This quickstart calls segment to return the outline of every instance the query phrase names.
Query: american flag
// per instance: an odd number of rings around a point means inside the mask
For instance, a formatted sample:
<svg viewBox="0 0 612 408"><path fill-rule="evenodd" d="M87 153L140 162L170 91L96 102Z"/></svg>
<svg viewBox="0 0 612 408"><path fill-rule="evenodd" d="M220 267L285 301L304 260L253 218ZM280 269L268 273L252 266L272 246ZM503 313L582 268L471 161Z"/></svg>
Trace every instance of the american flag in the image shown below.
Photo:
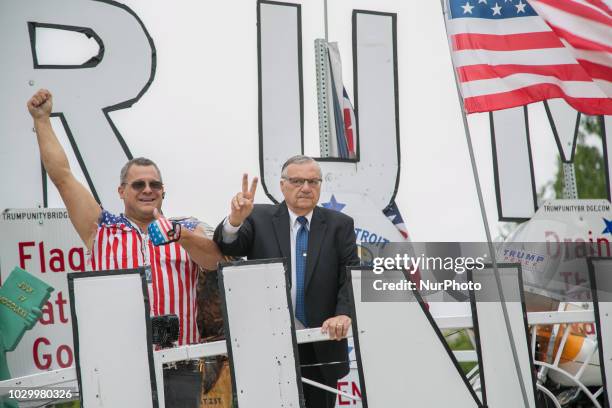
<svg viewBox="0 0 612 408"><path fill-rule="evenodd" d="M347 91L343 86L343 103L344 125L345 136L347 144L349 158L355 158L356 154L355 147L356 122L353 105L350 100Z"/></svg>
<svg viewBox="0 0 612 408"><path fill-rule="evenodd" d="M166 244L176 239L169 235L170 231L174 231L174 228L170 221L164 217L160 217L160 218L156 220L148 225L148 230L149 236L154 245L161 245Z"/></svg>
<svg viewBox="0 0 612 408"><path fill-rule="evenodd" d="M612 114L612 19L609 10L601 0L539 0L535 1L517 0L448 0L447 30L452 50L452 56L466 113L485 112L514 107L553 98L562 98L578 111L591 115Z"/></svg>
<svg viewBox="0 0 612 408"><path fill-rule="evenodd" d="M408 239L408 231L397 205L395 202L393 202L384 209L383 208L383 213L394 225L405 239Z"/></svg>
<svg viewBox="0 0 612 408"><path fill-rule="evenodd" d="M343 159L354 159L356 156L356 143L357 125L355 117L354 109L342 80L342 67L339 49L337 43L326 43L327 47L328 61L328 75L330 83L326 87L331 90L330 95L331 102L330 106L333 112L333 121L330 117L330 122L333 122L330 144L331 155Z"/></svg>

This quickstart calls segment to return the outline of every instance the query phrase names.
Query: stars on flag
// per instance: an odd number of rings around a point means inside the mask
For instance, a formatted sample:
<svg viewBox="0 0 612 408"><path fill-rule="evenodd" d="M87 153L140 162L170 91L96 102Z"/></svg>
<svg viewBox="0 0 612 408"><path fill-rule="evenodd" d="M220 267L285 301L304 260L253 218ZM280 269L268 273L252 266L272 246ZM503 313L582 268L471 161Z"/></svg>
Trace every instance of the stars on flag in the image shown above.
<svg viewBox="0 0 612 408"><path fill-rule="evenodd" d="M460 6L463 8L464 12L464 14L467 13L472 14L472 9L475 7L470 5L469 0L464 6Z"/></svg>
<svg viewBox="0 0 612 408"><path fill-rule="evenodd" d="M500 19L530 16L536 16L535 12L525 0L494 0L489 3L489 0L450 0L452 18L464 17L469 18L479 18Z"/></svg>
<svg viewBox="0 0 612 408"><path fill-rule="evenodd" d="M197 227L198 223L199 222L189 221L179 221L181 220L177 221L184 227L190 230L194 230Z"/></svg>
<svg viewBox="0 0 612 408"><path fill-rule="evenodd" d="M98 226L104 226L118 228L122 230L129 230L133 228L129 220L123 214L119 215L115 215L106 210L103 210L98 221Z"/></svg>
<svg viewBox="0 0 612 408"><path fill-rule="evenodd" d="M161 228L159 221L160 220L157 220L149 225L148 231L151 239L154 244L157 245L164 243L165 243L166 239L162 233Z"/></svg>

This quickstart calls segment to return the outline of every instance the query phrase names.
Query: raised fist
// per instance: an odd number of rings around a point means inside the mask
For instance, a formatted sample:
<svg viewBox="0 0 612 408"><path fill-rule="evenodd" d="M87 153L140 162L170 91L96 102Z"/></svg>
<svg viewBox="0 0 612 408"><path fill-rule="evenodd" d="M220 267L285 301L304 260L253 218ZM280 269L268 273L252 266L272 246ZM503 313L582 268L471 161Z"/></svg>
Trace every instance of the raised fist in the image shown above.
<svg viewBox="0 0 612 408"><path fill-rule="evenodd" d="M28 109L31 115L35 119L40 119L47 118L50 116L52 109L52 95L47 89L41 89L33 95L30 99L27 104Z"/></svg>

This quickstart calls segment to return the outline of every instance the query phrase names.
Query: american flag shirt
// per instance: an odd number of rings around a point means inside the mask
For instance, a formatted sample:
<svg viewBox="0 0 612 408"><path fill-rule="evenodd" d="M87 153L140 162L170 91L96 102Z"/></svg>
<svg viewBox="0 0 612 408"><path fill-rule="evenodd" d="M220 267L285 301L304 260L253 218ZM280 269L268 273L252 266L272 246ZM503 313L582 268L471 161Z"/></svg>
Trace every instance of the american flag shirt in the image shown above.
<svg viewBox="0 0 612 408"><path fill-rule="evenodd" d="M150 312L152 316L175 314L179 317L180 331L178 345L198 343L200 339L196 322L196 294L198 267L185 250L177 242L155 247L150 241L146 231L142 231L123 214L115 215L103 209L99 219L98 228L89 258L89 267L94 271L137 268L145 266L149 291ZM199 223L192 218L187 220L177 220L185 229L194 230Z"/></svg>

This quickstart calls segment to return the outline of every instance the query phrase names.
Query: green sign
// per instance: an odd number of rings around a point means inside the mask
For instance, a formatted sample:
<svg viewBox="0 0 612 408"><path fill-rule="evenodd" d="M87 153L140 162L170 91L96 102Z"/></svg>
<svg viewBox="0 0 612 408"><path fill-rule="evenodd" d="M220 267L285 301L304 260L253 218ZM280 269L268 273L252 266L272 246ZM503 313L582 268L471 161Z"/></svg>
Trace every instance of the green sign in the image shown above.
<svg viewBox="0 0 612 408"><path fill-rule="evenodd" d="M6 352L14 350L26 331L34 327L41 315L41 308L49 299L53 288L41 280L35 277L24 270L16 267L0 288L0 381L11 379L6 358ZM15 402L4 399L0 396L0 408L8 408L17 407Z"/></svg>

